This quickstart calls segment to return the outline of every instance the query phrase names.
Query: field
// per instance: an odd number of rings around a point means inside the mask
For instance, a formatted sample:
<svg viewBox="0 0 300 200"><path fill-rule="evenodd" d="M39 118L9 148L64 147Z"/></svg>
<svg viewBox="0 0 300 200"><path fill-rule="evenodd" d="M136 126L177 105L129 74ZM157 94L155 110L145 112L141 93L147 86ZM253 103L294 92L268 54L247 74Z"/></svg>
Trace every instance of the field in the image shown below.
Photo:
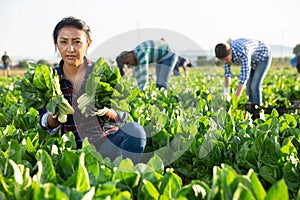
<svg viewBox="0 0 300 200"><path fill-rule="evenodd" d="M15 83L22 78L23 70L13 70L11 77L0 77L0 194L0 199L149 199L296 199L300 199L300 163L299 159L300 141L300 119L299 115L300 87L300 75L293 69L274 67L268 73L263 84L263 98L264 104L259 119L252 120L251 115L245 109L247 98L245 91L239 101L234 94L238 80L239 68L234 69L234 77L232 81L231 100L226 99L222 96L223 86L223 72L221 67L190 67L188 76L171 77L170 87L168 91L155 89L155 75L150 76L150 85L145 92L140 92L128 103L132 120L139 122L147 132L147 144L142 163L135 165L130 160L118 158L112 161L101 156L86 139L81 150L76 150L76 144L72 133L50 135L38 126L39 118L37 110L23 105L22 91L15 89ZM135 82L130 74L122 79L134 86Z"/></svg>

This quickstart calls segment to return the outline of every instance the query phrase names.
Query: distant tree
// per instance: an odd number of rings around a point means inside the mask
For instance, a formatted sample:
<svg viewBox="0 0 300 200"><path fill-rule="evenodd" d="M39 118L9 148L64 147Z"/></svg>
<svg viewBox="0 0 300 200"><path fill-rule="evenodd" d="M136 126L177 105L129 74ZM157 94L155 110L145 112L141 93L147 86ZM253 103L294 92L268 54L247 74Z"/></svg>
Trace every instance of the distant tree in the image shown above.
<svg viewBox="0 0 300 200"><path fill-rule="evenodd" d="M293 52L296 56L299 52L300 54L300 44L298 44L294 47Z"/></svg>
<svg viewBox="0 0 300 200"><path fill-rule="evenodd" d="M227 43L229 43L233 41L233 39L229 38L228 37Z"/></svg>
<svg viewBox="0 0 300 200"><path fill-rule="evenodd" d="M44 64L50 66L51 65L47 60L41 59L39 60L38 60L37 64Z"/></svg>
<svg viewBox="0 0 300 200"><path fill-rule="evenodd" d="M290 65L290 57L276 57L272 58L272 65L270 66L279 67L286 67Z"/></svg>
<svg viewBox="0 0 300 200"><path fill-rule="evenodd" d="M19 61L19 62L17 66L19 68L26 68L27 66L27 60L23 60Z"/></svg>
<svg viewBox="0 0 300 200"><path fill-rule="evenodd" d="M215 64L215 61L213 60L206 59L208 58L205 56L198 56L197 60L196 61L197 66L210 66Z"/></svg>

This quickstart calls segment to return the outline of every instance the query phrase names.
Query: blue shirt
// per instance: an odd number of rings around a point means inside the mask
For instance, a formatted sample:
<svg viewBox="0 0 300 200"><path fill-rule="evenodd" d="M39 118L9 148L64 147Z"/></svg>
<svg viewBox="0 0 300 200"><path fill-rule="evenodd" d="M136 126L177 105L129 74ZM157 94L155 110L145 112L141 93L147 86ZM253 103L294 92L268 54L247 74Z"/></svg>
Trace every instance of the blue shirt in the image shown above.
<svg viewBox="0 0 300 200"><path fill-rule="evenodd" d="M291 67L296 67L298 62L300 61L298 61L300 58L300 53L298 54L293 58L290 60L291 65L293 66Z"/></svg>
<svg viewBox="0 0 300 200"><path fill-rule="evenodd" d="M269 57L270 53L270 47L268 46L264 43L262 41L242 38L240 39L234 40L230 42L230 46L232 50L232 63L236 64L241 66L240 75L240 79L239 83L244 84L248 79L250 74L251 68L254 69L259 62L263 61ZM224 64L224 76L226 77L230 77L232 76L230 68L230 64Z"/></svg>

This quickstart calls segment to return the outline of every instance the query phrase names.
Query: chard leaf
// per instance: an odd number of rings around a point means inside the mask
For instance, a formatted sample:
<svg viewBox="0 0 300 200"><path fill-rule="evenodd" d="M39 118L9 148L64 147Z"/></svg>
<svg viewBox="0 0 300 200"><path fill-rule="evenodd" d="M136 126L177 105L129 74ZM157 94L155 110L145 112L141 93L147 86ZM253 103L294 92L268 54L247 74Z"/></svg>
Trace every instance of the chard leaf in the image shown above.
<svg viewBox="0 0 300 200"><path fill-rule="evenodd" d="M89 190L90 188L90 183L88 173L84 163L85 154L83 153L81 153L80 158L80 160L78 164L77 176L76 183L76 190L81 192L85 192Z"/></svg>
<svg viewBox="0 0 300 200"><path fill-rule="evenodd" d="M137 186L139 182L140 178L140 174L134 170L133 169L133 164L131 160L127 158L127 159L122 160L119 166L118 171L117 169L113 175L113 180L120 180L121 187L127 188L125 187L132 188L133 188Z"/></svg>
<svg viewBox="0 0 300 200"><path fill-rule="evenodd" d="M149 181L145 179L144 179L142 183L141 190L139 194L139 199L159 199L160 194L159 193L158 191L153 184Z"/></svg>
<svg viewBox="0 0 300 200"><path fill-rule="evenodd" d="M10 159L9 161L12 166L14 171L14 175L16 183L18 183L20 185L24 184L23 183L23 179L21 171L19 167L14 161Z"/></svg>
<svg viewBox="0 0 300 200"><path fill-rule="evenodd" d="M275 178L275 169L273 169L267 166L262 166L259 171L259 173L263 178L264 179L270 183L273 184L274 184L278 181Z"/></svg>
<svg viewBox="0 0 300 200"><path fill-rule="evenodd" d="M57 182L56 177L56 173L53 165L52 160L47 151L40 149L37 153L37 161L38 171L36 175L34 175L33 179L40 184L45 184L50 182L56 184Z"/></svg>
<svg viewBox="0 0 300 200"><path fill-rule="evenodd" d="M46 105L46 109L51 113L53 114L56 113L56 109L57 105L55 101L55 99L51 98Z"/></svg>
<svg viewBox="0 0 300 200"><path fill-rule="evenodd" d="M199 180L193 180L191 183L183 187L177 192L176 199L178 199L181 197L183 197L184 200L186 196L187 199L207 199L207 197L210 191L210 188L203 182Z"/></svg>
<svg viewBox="0 0 300 200"><path fill-rule="evenodd" d="M287 187L284 180L282 178L281 180L273 184L271 188L268 190L267 195L265 199L266 200L280 199L281 200L289 200L288 188Z"/></svg>
<svg viewBox="0 0 300 200"><path fill-rule="evenodd" d="M37 65L36 67L34 76L33 81L33 85L38 89L42 91L46 91L50 89L48 88L51 88L51 83L50 76L51 72L48 66L46 65Z"/></svg>
<svg viewBox="0 0 300 200"><path fill-rule="evenodd" d="M247 177L248 175L251 181L252 189L256 199L261 200L265 199L266 193L266 192L260 181L257 176L253 169L250 169L247 175Z"/></svg>
<svg viewBox="0 0 300 200"><path fill-rule="evenodd" d="M55 185L56 184L50 183L46 183L42 185L35 185L34 190L34 195L33 199L46 199L46 197L48 197L47 199L53 199L68 200L70 199L68 195L66 194Z"/></svg>
<svg viewBox="0 0 300 200"><path fill-rule="evenodd" d="M159 193L164 195L168 198L166 199L174 199L175 197L176 192L180 189L182 185L182 181L180 177L176 174L174 173L169 169L167 169L165 174L161 181L161 185L159 189Z"/></svg>

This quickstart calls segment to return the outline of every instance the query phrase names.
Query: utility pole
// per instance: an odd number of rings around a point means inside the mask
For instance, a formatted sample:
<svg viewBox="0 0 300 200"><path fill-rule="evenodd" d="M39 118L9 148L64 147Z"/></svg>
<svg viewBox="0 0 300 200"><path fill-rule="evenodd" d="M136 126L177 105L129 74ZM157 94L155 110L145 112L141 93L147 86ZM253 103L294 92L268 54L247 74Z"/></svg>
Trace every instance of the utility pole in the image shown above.
<svg viewBox="0 0 300 200"><path fill-rule="evenodd" d="M280 53L281 57L285 57L283 55L284 41L284 28L281 28L281 52Z"/></svg>
<svg viewBox="0 0 300 200"><path fill-rule="evenodd" d="M138 18L136 21L137 37L137 45L140 41L140 22Z"/></svg>

